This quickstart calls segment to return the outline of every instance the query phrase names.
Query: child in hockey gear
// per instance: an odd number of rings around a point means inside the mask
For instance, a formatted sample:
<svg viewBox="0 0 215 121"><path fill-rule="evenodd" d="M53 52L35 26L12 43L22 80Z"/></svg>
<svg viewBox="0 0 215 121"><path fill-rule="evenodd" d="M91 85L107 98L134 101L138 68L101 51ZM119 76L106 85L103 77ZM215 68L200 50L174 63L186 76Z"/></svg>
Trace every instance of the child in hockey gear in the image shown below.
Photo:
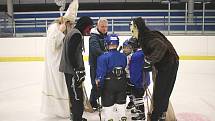
<svg viewBox="0 0 215 121"><path fill-rule="evenodd" d="M152 100L153 104L152 113L150 117L150 121L156 121L165 120L165 116L162 115L167 111L170 96L174 87L175 82L178 68L179 64L179 58L176 51L171 43L161 32L157 31L151 31L145 24L145 20L140 17L138 17L133 20L130 27L132 35L133 36L139 41L143 50L147 64L144 65L145 70L151 70L151 66L153 65L157 71L156 75L156 79L154 81L153 96Z"/></svg>
<svg viewBox="0 0 215 121"><path fill-rule="evenodd" d="M129 102L126 108L126 109L130 109L134 107L134 105L133 98L131 94L132 89L134 86L130 81L129 65L129 63L131 58L132 52L132 47L129 43L129 40L126 40L123 44L122 50L123 48L123 52L127 57L127 65L125 69L126 73L127 88L126 93L127 94L129 98Z"/></svg>
<svg viewBox="0 0 215 121"><path fill-rule="evenodd" d="M97 62L96 79L96 83L98 87L101 92L101 100L103 108L105 121L114 120L114 113L118 113L117 114L120 118L116 120L118 120L125 119L125 111L126 95L126 91L125 68L127 64L127 60L126 56L118 51L117 50L119 43L119 39L117 35L115 34L111 34L110 36L109 34L105 40L105 42L107 46L108 52L105 53L98 57ZM113 111L115 107L116 106L117 111Z"/></svg>
<svg viewBox="0 0 215 121"><path fill-rule="evenodd" d="M62 53L61 60L59 68L59 71L64 73L66 81L68 91L70 100L70 102L72 105L71 111L72 115L71 117L72 121L84 121L87 119L82 118L83 113L84 109L83 95L82 82L84 81L85 77L85 70L83 57L82 53L84 46L83 34L84 35L90 34L90 30L93 26L93 22L91 18L86 16L80 18L77 22L75 26L66 36L64 40L64 45Z"/></svg>
<svg viewBox="0 0 215 121"><path fill-rule="evenodd" d="M134 97L133 101L134 99L135 110L137 111L131 110L131 113L138 113L138 116L136 117L132 117L132 120L145 120L145 116L144 103L143 97L146 89L150 83L150 79L149 74L148 72L144 72L142 67L144 64L144 54L141 48L139 48L132 54L129 67L130 71L130 79L132 84L134 84L134 87L132 91L132 94Z"/></svg>

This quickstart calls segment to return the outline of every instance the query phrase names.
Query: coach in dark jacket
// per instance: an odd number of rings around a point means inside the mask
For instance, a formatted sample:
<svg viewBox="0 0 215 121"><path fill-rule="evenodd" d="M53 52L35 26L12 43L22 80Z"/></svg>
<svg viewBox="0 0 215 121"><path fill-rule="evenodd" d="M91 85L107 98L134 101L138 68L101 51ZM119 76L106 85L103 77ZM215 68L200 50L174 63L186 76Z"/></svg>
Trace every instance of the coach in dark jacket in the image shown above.
<svg viewBox="0 0 215 121"><path fill-rule="evenodd" d="M107 35L108 27L108 23L107 19L103 18L101 18L98 20L97 27L92 29L91 31L91 35L89 41L89 56L90 74L92 87L90 97L90 102L93 108L97 109L98 107L97 100L98 96L97 91L95 80L96 73L97 57L104 53L105 51L104 39Z"/></svg>
<svg viewBox="0 0 215 121"><path fill-rule="evenodd" d="M156 80L154 80L153 97L153 109L151 117L151 121L165 121L165 115L167 111L170 96L172 92L175 83L179 62L179 58L173 46L172 45L163 34L157 31L152 31L147 28L144 21L141 17L134 19L131 23L131 29L132 35L136 38L137 38L140 43L145 55L145 59L144 68L146 71L150 71L153 65L155 67L157 71Z"/></svg>

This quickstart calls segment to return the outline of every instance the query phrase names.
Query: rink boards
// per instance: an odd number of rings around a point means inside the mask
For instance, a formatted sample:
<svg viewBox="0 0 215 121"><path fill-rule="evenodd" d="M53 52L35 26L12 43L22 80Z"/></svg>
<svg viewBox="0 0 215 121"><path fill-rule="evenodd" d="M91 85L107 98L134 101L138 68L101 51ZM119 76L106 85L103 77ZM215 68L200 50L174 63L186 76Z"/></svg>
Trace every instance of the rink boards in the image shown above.
<svg viewBox="0 0 215 121"><path fill-rule="evenodd" d="M26 61L44 61L45 45L46 37L27 37L23 38L0 38L0 62L8 62L15 61L13 62ZM167 36L167 38L171 41L180 57L181 60L215 60L215 47L214 49L215 41L215 36ZM85 45L84 60L87 61L88 59L89 51L88 53L89 47L88 43L89 37L90 36L86 36L85 39ZM120 36L120 45L127 39L130 37L128 36Z"/></svg>

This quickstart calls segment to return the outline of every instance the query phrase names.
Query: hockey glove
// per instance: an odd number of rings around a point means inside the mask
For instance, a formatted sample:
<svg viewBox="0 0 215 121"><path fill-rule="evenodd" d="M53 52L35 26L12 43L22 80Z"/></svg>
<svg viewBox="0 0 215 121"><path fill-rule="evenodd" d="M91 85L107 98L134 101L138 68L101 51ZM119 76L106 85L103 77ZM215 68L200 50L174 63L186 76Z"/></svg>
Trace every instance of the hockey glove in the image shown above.
<svg viewBox="0 0 215 121"><path fill-rule="evenodd" d="M151 62L150 62L145 59L144 62L143 68L145 72L146 71L149 72L147 71L152 71L152 66Z"/></svg>
<svg viewBox="0 0 215 121"><path fill-rule="evenodd" d="M83 70L79 69L75 69L75 76L74 74L75 86L78 87L79 87L85 79L85 74L86 76L85 70L81 69Z"/></svg>

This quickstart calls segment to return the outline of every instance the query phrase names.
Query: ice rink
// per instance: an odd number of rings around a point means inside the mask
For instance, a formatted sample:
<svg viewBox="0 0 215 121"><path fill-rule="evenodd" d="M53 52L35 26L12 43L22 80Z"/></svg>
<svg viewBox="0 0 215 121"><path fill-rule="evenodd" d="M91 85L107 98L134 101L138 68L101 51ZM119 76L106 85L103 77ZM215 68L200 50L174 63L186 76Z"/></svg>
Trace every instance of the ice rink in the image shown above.
<svg viewBox="0 0 215 121"><path fill-rule="evenodd" d="M41 100L41 95L44 67L44 63L42 60L37 62L0 62L0 121L69 121L69 119L63 119L52 117L48 117L40 112ZM215 121L215 61L206 61L182 60L180 62L178 74L176 83L172 94L171 99L178 121ZM84 116L90 121L99 121L99 117L97 112L95 113L85 113ZM89 72L89 68L87 65L87 78L85 82L88 94L89 94L91 86L90 87ZM128 110L128 115L130 115Z"/></svg>

